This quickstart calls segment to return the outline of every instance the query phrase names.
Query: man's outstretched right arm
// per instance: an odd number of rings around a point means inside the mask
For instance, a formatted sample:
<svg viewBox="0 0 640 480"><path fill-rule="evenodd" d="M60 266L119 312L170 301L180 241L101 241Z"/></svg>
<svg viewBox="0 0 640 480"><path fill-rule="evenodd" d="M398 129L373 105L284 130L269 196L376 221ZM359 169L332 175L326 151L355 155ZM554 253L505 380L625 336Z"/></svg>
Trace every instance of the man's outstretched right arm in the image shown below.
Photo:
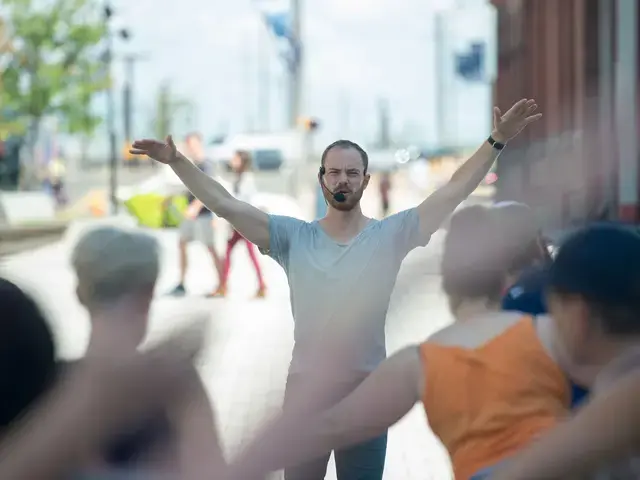
<svg viewBox="0 0 640 480"><path fill-rule="evenodd" d="M251 242L265 250L269 250L269 218L266 213L247 203L237 199L232 195L218 182L202 171L183 155L178 153L177 158L169 164L173 170L192 193L210 210L227 221L241 234Z"/></svg>
<svg viewBox="0 0 640 480"><path fill-rule="evenodd" d="M135 141L129 152L135 155L145 155L161 163L169 165L191 192L210 210L220 217L225 219L244 237L264 250L270 250L269 219L267 214L247 203L240 201L234 197L216 181L204 173L182 154L178 152L175 144L169 135L164 142L148 139Z"/></svg>

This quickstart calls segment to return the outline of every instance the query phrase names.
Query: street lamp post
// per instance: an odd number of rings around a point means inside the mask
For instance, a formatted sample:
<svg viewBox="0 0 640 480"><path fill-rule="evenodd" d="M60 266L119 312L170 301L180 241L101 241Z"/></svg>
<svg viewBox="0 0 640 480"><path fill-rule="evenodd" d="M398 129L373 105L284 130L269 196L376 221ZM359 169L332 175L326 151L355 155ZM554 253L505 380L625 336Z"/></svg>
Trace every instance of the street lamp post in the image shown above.
<svg viewBox="0 0 640 480"><path fill-rule="evenodd" d="M125 56L123 60L124 60L125 69L123 93L123 120L125 147L127 149L133 140L133 128L134 102L133 98L134 94L133 90L135 82L135 67L138 61L144 60L147 56L131 54ZM133 163L133 165L137 165L137 163Z"/></svg>
<svg viewBox="0 0 640 480"><path fill-rule="evenodd" d="M114 33L111 28L111 23L114 13L113 9L107 1L104 7L103 14L107 29L105 60L109 79L109 83L107 91L107 112L106 117L108 134L109 152L109 186L111 210L112 214L117 214L119 206L117 195L118 179L118 167L119 167L116 129L115 106L115 94L112 73L113 59ZM116 33L126 41L129 37L129 32L125 29L121 29Z"/></svg>
<svg viewBox="0 0 640 480"><path fill-rule="evenodd" d="M290 128L297 129L300 121L302 102L302 63L303 59L302 46L302 25L301 16L302 0L291 0L290 9L291 7L291 22L292 38L295 52L294 53L293 66L290 71L289 78L289 113L288 118Z"/></svg>

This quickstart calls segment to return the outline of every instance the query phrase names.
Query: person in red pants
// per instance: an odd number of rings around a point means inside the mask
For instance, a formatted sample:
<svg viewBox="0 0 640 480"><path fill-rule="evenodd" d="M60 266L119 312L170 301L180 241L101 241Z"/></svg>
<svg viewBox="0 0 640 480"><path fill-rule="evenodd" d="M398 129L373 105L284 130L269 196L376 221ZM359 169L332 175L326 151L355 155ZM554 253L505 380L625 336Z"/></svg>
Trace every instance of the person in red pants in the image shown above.
<svg viewBox="0 0 640 480"><path fill-rule="evenodd" d="M266 287L260 265L256 254L257 250L255 245L242 236L237 230L233 229L230 237L227 243L227 247L222 276L219 288L211 294L212 297L224 297L227 293L228 282L231 266L231 257L234 247L240 243L244 243L257 276L258 288L256 295L257 298L263 298L266 293ZM236 176L233 185L233 192L235 197L250 204L256 190L254 180L251 170L251 158L247 151L237 151L232 160L231 166Z"/></svg>

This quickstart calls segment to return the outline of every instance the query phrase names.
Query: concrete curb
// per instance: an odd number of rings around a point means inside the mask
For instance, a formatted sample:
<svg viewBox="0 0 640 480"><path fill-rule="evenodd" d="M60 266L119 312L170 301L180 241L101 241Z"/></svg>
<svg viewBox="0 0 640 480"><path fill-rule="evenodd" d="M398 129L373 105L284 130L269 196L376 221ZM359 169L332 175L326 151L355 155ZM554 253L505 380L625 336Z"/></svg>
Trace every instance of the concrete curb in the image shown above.
<svg viewBox="0 0 640 480"><path fill-rule="evenodd" d="M67 230L68 226L68 222L51 222L50 224L15 226L0 226L0 256L12 255L37 248L57 242L63 237Z"/></svg>
<svg viewBox="0 0 640 480"><path fill-rule="evenodd" d="M31 238L52 235L63 235L68 227L68 222L64 221L55 221L50 223L29 225L11 226L0 226L0 242L9 241L18 241Z"/></svg>

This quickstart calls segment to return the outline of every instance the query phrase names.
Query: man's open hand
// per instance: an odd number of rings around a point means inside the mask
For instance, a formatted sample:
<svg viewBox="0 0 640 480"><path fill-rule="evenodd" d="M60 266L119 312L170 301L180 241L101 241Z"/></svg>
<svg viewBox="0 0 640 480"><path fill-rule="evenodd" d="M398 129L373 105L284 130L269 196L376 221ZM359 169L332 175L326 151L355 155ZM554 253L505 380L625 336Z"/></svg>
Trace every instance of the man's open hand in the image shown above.
<svg viewBox="0 0 640 480"><path fill-rule="evenodd" d="M170 134L165 140L165 142L149 139L138 140L134 142L129 152L134 155L145 155L163 164L170 164L177 160L179 156L176 146Z"/></svg>
<svg viewBox="0 0 640 480"><path fill-rule="evenodd" d="M499 108L494 107L494 129L492 136L497 142L506 143L521 132L526 126L540 119L543 114L534 114L538 107L534 99L522 99L510 108L506 113L502 114Z"/></svg>

